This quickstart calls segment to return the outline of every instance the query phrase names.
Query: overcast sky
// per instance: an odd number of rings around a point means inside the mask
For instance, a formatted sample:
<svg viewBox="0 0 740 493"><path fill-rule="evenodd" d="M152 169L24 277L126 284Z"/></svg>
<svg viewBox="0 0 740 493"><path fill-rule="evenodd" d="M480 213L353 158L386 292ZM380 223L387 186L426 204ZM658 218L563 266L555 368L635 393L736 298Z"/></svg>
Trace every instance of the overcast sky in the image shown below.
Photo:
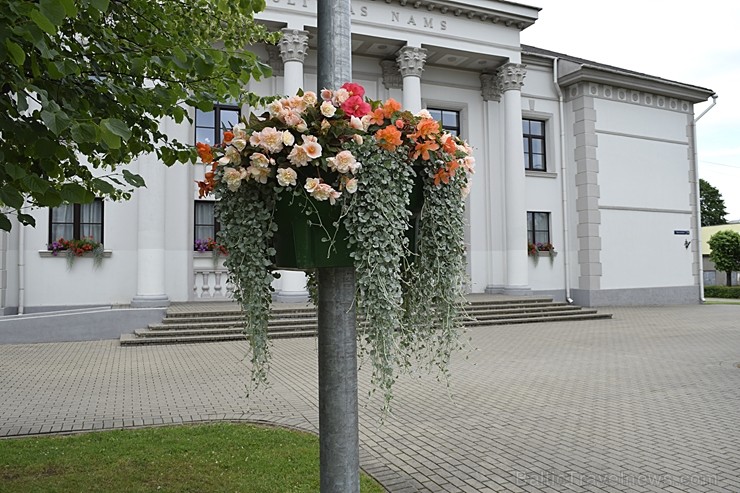
<svg viewBox="0 0 740 493"><path fill-rule="evenodd" d="M740 220L740 0L706 0L699 2L684 0L621 0L617 2L586 0L519 0L520 3L541 7L538 21L522 32L521 39L523 43L672 80L712 89L718 95L717 104L697 123L699 175L720 190L725 201L729 220ZM708 102L695 107L696 117L709 106Z"/></svg>

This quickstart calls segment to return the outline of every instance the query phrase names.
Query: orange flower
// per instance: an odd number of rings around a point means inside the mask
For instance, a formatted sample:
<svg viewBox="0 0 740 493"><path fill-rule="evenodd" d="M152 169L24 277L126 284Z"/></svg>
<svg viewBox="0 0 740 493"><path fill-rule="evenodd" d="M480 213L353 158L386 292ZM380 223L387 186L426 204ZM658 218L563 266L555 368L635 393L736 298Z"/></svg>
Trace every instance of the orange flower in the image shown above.
<svg viewBox="0 0 740 493"><path fill-rule="evenodd" d="M395 126L400 130L404 128L405 124L404 120L400 118L398 118L395 122Z"/></svg>
<svg viewBox="0 0 740 493"><path fill-rule="evenodd" d="M438 134L440 130L440 126L439 122L429 118L423 118L417 125L417 132L408 136L413 139L422 138L427 138L434 135Z"/></svg>
<svg viewBox="0 0 740 493"><path fill-rule="evenodd" d="M224 135L223 142L226 143L232 142L230 141L233 140L234 136L233 132L229 131L224 131Z"/></svg>
<svg viewBox="0 0 740 493"><path fill-rule="evenodd" d="M395 151L397 147L402 144L401 136L401 132L393 126L390 125L377 131L375 137L380 147L389 151Z"/></svg>
<svg viewBox="0 0 740 493"><path fill-rule="evenodd" d="M439 185L441 181L445 184L449 184L450 175L444 168L440 168L437 172L434 177L434 184Z"/></svg>
<svg viewBox="0 0 740 493"><path fill-rule="evenodd" d="M210 145L198 142L196 145L198 155L201 159L201 162L206 163L211 163L214 159L211 146Z"/></svg>
<svg viewBox="0 0 740 493"><path fill-rule="evenodd" d="M448 138L444 139L443 137L443 149L445 152L454 156L455 153L457 149L456 143L455 143L453 137L448 134Z"/></svg>
<svg viewBox="0 0 740 493"><path fill-rule="evenodd" d="M429 151L434 151L439 149L439 144L433 141L424 141L420 143L417 143L415 147L415 151L412 156L414 160L421 156L423 160L429 160L430 158Z"/></svg>
<svg viewBox="0 0 740 493"><path fill-rule="evenodd" d="M371 113L369 113L370 118L369 119L369 125L383 125L385 117L382 108L377 108Z"/></svg>
<svg viewBox="0 0 740 493"><path fill-rule="evenodd" d="M383 104L382 110L384 117L390 119L394 112L401 110L401 104L392 98L390 98Z"/></svg>

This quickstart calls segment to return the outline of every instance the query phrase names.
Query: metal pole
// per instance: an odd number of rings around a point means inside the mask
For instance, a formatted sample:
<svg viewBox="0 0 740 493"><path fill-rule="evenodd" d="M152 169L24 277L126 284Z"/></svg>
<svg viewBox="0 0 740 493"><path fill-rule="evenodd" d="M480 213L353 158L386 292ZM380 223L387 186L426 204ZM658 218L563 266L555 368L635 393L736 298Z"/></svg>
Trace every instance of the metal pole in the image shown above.
<svg viewBox="0 0 740 493"><path fill-rule="evenodd" d="M359 454L356 319L353 301L355 288L355 275L353 267L318 268L319 305L318 310L319 402L320 454L320 493L359 493ZM325 88L336 90L344 83L351 81L351 21L350 0L319 0L317 5L318 49L318 90Z"/></svg>
<svg viewBox="0 0 740 493"><path fill-rule="evenodd" d="M353 301L355 278L353 268L338 267L318 269L319 298L318 316L319 400L320 462L320 493L359 493L359 455L356 327L355 311Z"/></svg>

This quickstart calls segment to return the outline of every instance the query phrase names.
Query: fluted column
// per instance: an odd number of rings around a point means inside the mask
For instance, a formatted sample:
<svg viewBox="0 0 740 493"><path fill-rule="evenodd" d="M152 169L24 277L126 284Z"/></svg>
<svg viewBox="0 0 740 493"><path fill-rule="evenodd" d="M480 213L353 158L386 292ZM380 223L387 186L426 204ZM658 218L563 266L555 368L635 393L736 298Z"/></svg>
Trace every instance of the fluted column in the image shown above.
<svg viewBox="0 0 740 493"><path fill-rule="evenodd" d="M166 293L165 282L165 240L166 236L165 217L166 191L166 166L158 160L155 154L151 153L138 158L138 172L144 179L147 187L138 189L136 193L137 199L138 234L137 243L137 291L131 302L131 306L139 308L150 307L165 307L169 305L169 298ZM168 125L166 120L163 124L166 133Z"/></svg>
<svg viewBox="0 0 740 493"><path fill-rule="evenodd" d="M526 204L525 197L525 172L522 145L522 126L521 91L526 73L525 64L507 63L498 70L498 78L504 106L504 144L506 239L506 270L505 293L515 295L526 294L530 292L528 276Z"/></svg>
<svg viewBox="0 0 740 493"><path fill-rule="evenodd" d="M403 79L403 108L415 113L422 109L421 90L421 75L423 71L427 50L423 48L406 46L400 49L397 58L398 65Z"/></svg>
<svg viewBox="0 0 740 493"><path fill-rule="evenodd" d="M304 62L308 47L308 31L286 28L282 30L283 36L279 42L280 54L284 64L283 93L289 96L295 95L299 89L304 88ZM306 278L304 272L294 271L280 271L281 275L275 297L277 302L305 302L308 298L308 293L306 287Z"/></svg>

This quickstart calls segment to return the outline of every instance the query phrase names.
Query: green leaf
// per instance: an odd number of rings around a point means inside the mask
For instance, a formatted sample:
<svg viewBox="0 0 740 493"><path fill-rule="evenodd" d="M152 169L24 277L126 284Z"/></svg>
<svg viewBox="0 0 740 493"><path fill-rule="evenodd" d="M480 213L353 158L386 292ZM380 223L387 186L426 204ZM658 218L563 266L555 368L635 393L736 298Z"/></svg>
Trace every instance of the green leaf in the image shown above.
<svg viewBox="0 0 740 493"><path fill-rule="evenodd" d="M129 170L125 169L122 172L124 178L129 185L136 187L146 187L145 181L140 175L132 173Z"/></svg>
<svg viewBox="0 0 740 493"><path fill-rule="evenodd" d="M16 66L22 67L25 61L26 56L24 51L21 46L14 42L9 39L6 39L5 44L7 48L10 55L11 59ZM24 97L20 99L25 99Z"/></svg>
<svg viewBox="0 0 740 493"><path fill-rule="evenodd" d="M18 190L10 185L5 185L0 191L0 201L9 207L16 209L20 209L23 205L24 201L23 197Z"/></svg>
<svg viewBox="0 0 740 493"><path fill-rule="evenodd" d="M119 136L115 134L107 128L101 125L101 135L102 139L105 143L110 149L119 149L121 146L121 140Z"/></svg>
<svg viewBox="0 0 740 493"><path fill-rule="evenodd" d="M98 141L100 137L100 131L98 126L92 123L73 123L71 129L71 134L74 140L79 143L89 142L90 143L94 143Z"/></svg>
<svg viewBox="0 0 740 493"><path fill-rule="evenodd" d="M76 5L75 4L75 0L60 0L68 17L75 17L77 14L78 10Z"/></svg>
<svg viewBox="0 0 740 493"><path fill-rule="evenodd" d="M7 174L14 180L21 180L26 174L26 170L23 168L12 162L5 162L4 165L4 169Z"/></svg>
<svg viewBox="0 0 740 493"><path fill-rule="evenodd" d="M56 35L57 31L55 26L47 17L42 14L39 10L34 9L30 12L29 16L34 22L38 27L47 33L52 36Z"/></svg>
<svg viewBox="0 0 740 493"><path fill-rule="evenodd" d="M51 22L56 26L61 26L66 16L66 10L61 1L59 0L40 0L39 7L40 5L40 12Z"/></svg>
<svg viewBox="0 0 740 493"><path fill-rule="evenodd" d="M131 137L131 131L127 124L120 119L112 118L102 119L100 125L105 132L106 130L115 135L126 141Z"/></svg>
<svg viewBox="0 0 740 493"><path fill-rule="evenodd" d="M43 121L46 125L55 135L59 136L70 124L70 119L65 112L58 108L59 107L55 104L40 113Z"/></svg>
<svg viewBox="0 0 740 493"><path fill-rule="evenodd" d="M19 213L18 212L17 216L20 223L24 225L29 225L33 227L35 227L36 223L35 218L32 216L27 214Z"/></svg>
<svg viewBox="0 0 740 493"><path fill-rule="evenodd" d="M64 183L60 191L62 200L69 203L88 203L94 201L94 195L78 183Z"/></svg>
<svg viewBox="0 0 740 493"><path fill-rule="evenodd" d="M175 46L172 51L176 59L184 64L185 63L187 62L188 58L187 54L183 51L181 47L177 46Z"/></svg>
<svg viewBox="0 0 740 493"><path fill-rule="evenodd" d="M49 182L43 179L36 175L25 175L22 180L23 185L26 187L31 194L42 195L46 193L50 186Z"/></svg>
<svg viewBox="0 0 740 493"><path fill-rule="evenodd" d="M90 0L90 5L96 9L103 13L107 12L107 11L109 7L109 0Z"/></svg>
<svg viewBox="0 0 740 493"><path fill-rule="evenodd" d="M0 229L4 230L5 231L10 231L12 226L12 225L5 213L0 212Z"/></svg>
<svg viewBox="0 0 740 493"><path fill-rule="evenodd" d="M103 194L108 195L115 193L116 189L112 184L100 178L94 178L92 181L92 185Z"/></svg>

